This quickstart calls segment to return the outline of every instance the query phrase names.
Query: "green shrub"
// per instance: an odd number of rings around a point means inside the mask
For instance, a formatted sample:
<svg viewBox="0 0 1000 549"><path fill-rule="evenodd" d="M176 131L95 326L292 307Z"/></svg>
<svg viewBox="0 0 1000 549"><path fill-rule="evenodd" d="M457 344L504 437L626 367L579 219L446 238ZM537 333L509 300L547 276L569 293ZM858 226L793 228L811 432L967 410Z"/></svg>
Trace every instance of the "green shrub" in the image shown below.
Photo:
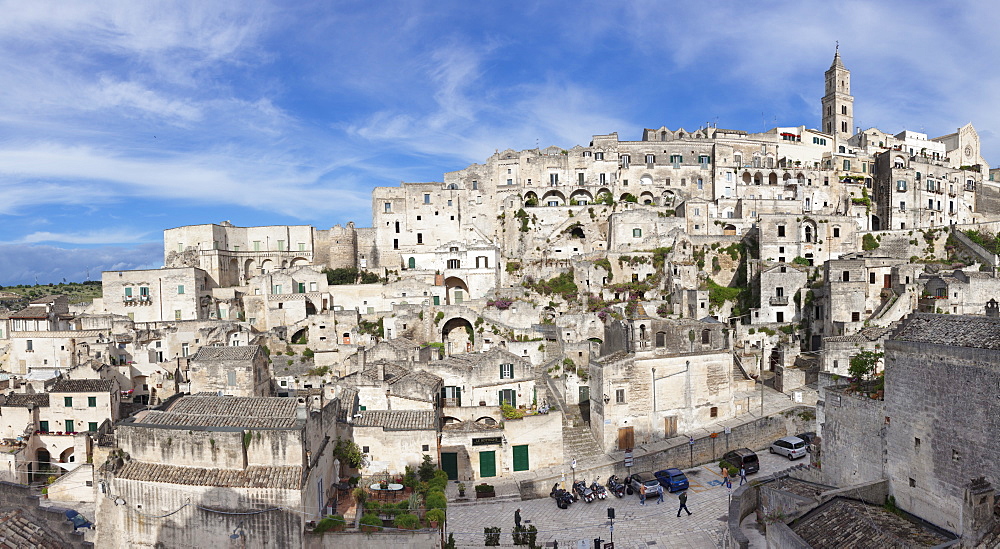
<svg viewBox="0 0 1000 549"><path fill-rule="evenodd" d="M446 513L441 509L435 508L428 510L425 514L425 520L429 521L433 521L439 523L439 524L444 522L446 518Z"/></svg>
<svg viewBox="0 0 1000 549"><path fill-rule="evenodd" d="M434 476L436 468L430 455L424 454L422 457L422 461L417 470L417 474L420 480L424 482L430 481Z"/></svg>
<svg viewBox="0 0 1000 549"><path fill-rule="evenodd" d="M416 515L409 513L404 513L395 517L394 524L395 528L411 530L420 527L420 520Z"/></svg>
<svg viewBox="0 0 1000 549"><path fill-rule="evenodd" d="M862 246L863 250L866 251L877 249L880 245L874 236L870 233L866 233L863 237Z"/></svg>
<svg viewBox="0 0 1000 549"><path fill-rule="evenodd" d="M328 531L332 529L341 529L346 525L344 517L341 515L330 515L320 520L314 529L315 532L319 533Z"/></svg>
<svg viewBox="0 0 1000 549"><path fill-rule="evenodd" d="M447 509L447 499L443 491L437 490L432 490L427 493L425 500L425 507L429 509Z"/></svg>
<svg viewBox="0 0 1000 549"><path fill-rule="evenodd" d="M381 530L383 526L383 521L377 514L373 513L365 513L360 520L360 524L364 526L368 526L377 527Z"/></svg>

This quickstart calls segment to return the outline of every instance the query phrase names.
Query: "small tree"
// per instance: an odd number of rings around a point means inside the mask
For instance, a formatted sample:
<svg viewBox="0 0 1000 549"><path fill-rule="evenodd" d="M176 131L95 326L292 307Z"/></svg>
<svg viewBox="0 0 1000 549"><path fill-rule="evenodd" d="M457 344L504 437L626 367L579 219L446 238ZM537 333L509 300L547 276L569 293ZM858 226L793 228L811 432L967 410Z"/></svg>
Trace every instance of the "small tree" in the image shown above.
<svg viewBox="0 0 1000 549"><path fill-rule="evenodd" d="M876 367L878 363L884 355L884 353L866 350L850 358L849 374L860 382L873 379L875 376Z"/></svg>
<svg viewBox="0 0 1000 549"><path fill-rule="evenodd" d="M427 482L433 479L436 468L430 455L424 454L422 458L422 461L418 468L417 474L421 481Z"/></svg>

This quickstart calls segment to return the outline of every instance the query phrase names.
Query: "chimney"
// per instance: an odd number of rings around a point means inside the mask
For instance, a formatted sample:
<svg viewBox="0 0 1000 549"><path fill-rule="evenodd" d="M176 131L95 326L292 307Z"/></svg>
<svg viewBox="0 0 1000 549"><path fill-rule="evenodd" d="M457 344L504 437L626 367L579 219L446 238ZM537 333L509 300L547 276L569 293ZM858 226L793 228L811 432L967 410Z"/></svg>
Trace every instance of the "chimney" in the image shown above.
<svg viewBox="0 0 1000 549"><path fill-rule="evenodd" d="M998 303L996 299L991 298L985 305L985 316L992 318L1000 318L1000 303Z"/></svg>

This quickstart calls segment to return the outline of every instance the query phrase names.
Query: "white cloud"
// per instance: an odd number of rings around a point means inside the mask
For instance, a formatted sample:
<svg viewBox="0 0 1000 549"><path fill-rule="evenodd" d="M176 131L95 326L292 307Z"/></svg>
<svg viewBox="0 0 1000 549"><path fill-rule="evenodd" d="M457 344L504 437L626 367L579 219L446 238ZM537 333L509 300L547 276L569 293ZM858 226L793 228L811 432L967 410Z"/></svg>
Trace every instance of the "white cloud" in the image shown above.
<svg viewBox="0 0 1000 549"><path fill-rule="evenodd" d="M17 261L0 262L0 285L32 284L37 279L39 283L59 282L64 278L70 281L99 280L102 271L157 268L163 265L163 244L152 243L129 247L101 247L70 249L46 245L20 245L0 244L0 256L17 258Z"/></svg>
<svg viewBox="0 0 1000 549"><path fill-rule="evenodd" d="M122 228L120 229L105 229L93 231L69 233L59 233L42 231L29 233L18 243L27 244L49 242L90 245L101 244L130 244L150 242L149 234L145 232L139 232ZM158 233L153 241L160 241Z"/></svg>

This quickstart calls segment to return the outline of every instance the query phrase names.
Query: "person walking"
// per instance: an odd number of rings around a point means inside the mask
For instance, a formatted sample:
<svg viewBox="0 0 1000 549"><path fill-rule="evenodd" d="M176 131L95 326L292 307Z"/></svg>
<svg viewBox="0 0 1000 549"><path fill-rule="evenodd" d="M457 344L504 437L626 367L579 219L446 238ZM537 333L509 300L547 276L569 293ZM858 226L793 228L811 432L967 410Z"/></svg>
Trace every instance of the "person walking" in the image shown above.
<svg viewBox="0 0 1000 549"><path fill-rule="evenodd" d="M740 481L740 486L747 482L745 468L741 467L739 471Z"/></svg>
<svg viewBox="0 0 1000 549"><path fill-rule="evenodd" d="M521 519L520 510L519 508L515 511L514 516L515 526L518 531L521 527Z"/></svg>
<svg viewBox="0 0 1000 549"><path fill-rule="evenodd" d="M639 492L640 498L640 505L645 505L646 495L647 489L645 485L646 484L640 484L640 488Z"/></svg>
<svg viewBox="0 0 1000 549"><path fill-rule="evenodd" d="M664 495L663 486L659 484L657 484L656 490L658 497L657 504L663 503L664 499Z"/></svg>
<svg viewBox="0 0 1000 549"><path fill-rule="evenodd" d="M686 504L687 500L687 496L686 491L682 491L679 496L679 507L678 511L677 516L680 517L681 511L684 510L690 515L692 514L688 508Z"/></svg>

